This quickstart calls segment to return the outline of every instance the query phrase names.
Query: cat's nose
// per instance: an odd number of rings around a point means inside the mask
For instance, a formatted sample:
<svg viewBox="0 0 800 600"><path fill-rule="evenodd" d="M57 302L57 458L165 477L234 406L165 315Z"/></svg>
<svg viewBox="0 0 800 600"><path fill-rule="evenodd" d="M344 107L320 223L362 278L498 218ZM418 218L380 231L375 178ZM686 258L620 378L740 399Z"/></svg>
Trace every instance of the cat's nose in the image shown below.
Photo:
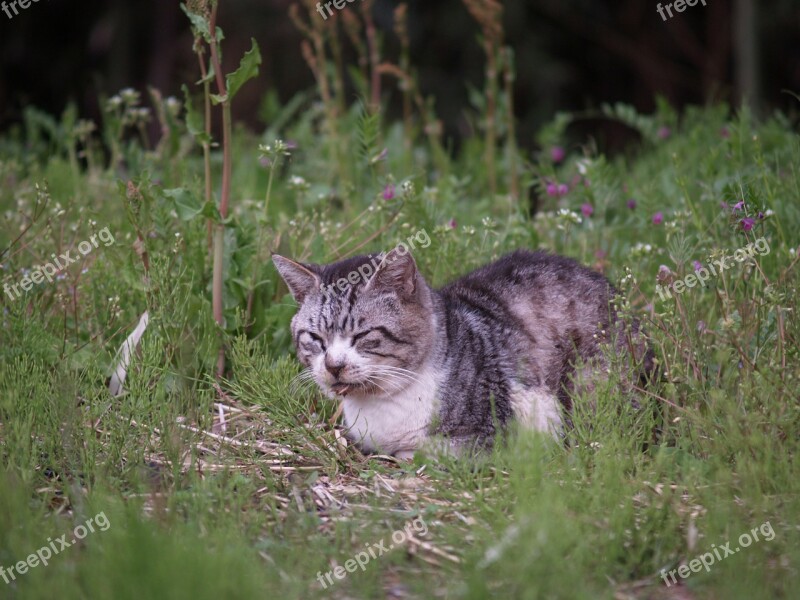
<svg viewBox="0 0 800 600"><path fill-rule="evenodd" d="M330 361L326 358L325 362L325 366L328 371L333 377L338 379L340 373L345 367L344 363L334 363Z"/></svg>

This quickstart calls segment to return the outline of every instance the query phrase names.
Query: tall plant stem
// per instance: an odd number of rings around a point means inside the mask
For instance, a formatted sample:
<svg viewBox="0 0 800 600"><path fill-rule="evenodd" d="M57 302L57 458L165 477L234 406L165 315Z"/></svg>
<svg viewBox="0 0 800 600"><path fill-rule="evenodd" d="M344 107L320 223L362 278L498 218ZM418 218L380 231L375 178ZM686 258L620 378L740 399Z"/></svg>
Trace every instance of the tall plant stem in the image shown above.
<svg viewBox="0 0 800 600"><path fill-rule="evenodd" d="M506 47L503 52L504 60L504 76L505 92L507 100L507 132L508 138L507 142L509 167L510 191L510 195L514 205L519 200L520 194L520 188L518 164L518 150L516 142L516 137L513 94L514 90L515 70L514 57L513 52L510 47Z"/></svg>
<svg viewBox="0 0 800 600"><path fill-rule="evenodd" d="M214 244L212 298L213 316L220 332L220 345L217 363L216 375L219 379L224 374L225 362L225 347L223 339L224 323L223 289L224 277L223 269L224 263L224 222L227 217L229 204L232 168L232 151L231 142L232 134L230 101L222 71L216 36L216 21L218 4L215 3L211 13L210 24L211 39L210 50L219 96L223 99L221 103L223 114L223 162L222 185L219 211L221 222L216 225L214 237Z"/></svg>
<svg viewBox="0 0 800 600"><path fill-rule="evenodd" d="M485 157L488 173L490 191L493 197L497 192L496 178L496 166L495 162L497 93L497 65L496 48L488 36L485 40L485 50L487 55L486 78L486 114Z"/></svg>
<svg viewBox="0 0 800 600"><path fill-rule="evenodd" d="M245 327L247 332L251 324L251 318L253 305L258 277L259 268L262 264L260 255L269 214L269 207L273 182L278 159L276 158L270 166L267 190L266 193L264 211L264 225L261 229L256 248L256 260L253 261L253 269L247 301L245 320Z"/></svg>
<svg viewBox="0 0 800 600"><path fill-rule="evenodd" d="M197 53L203 83L204 97L204 121L205 131L207 138L202 144L204 163L205 185L205 197L206 203L210 202L212 198L212 184L211 161L210 147L211 131L211 103L210 82L207 76L207 70L203 55L202 49L199 49ZM213 253L212 236L213 223L211 219L207 219L207 245L209 254Z"/></svg>

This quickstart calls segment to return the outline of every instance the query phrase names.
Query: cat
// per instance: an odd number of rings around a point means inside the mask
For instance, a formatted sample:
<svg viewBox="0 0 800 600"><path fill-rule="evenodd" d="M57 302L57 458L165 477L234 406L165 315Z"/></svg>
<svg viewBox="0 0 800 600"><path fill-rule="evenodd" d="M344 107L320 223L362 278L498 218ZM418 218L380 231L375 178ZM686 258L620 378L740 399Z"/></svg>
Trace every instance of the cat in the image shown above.
<svg viewBox="0 0 800 600"><path fill-rule="evenodd" d="M275 254L272 260L299 306L290 325L298 359L307 369L303 377L312 378L328 397L342 400L346 436L363 450L410 458L417 450L436 445L454 453L491 446L497 433L513 422L559 438L568 424L573 394L592 390L592 382L608 368L602 345L611 344L631 358L631 377L644 383L654 369L654 357L635 321L627 328L617 317L611 301L617 293L605 277L571 259L538 251L517 250L435 291L426 283L409 251L401 245L386 253L358 256L327 265L301 264Z"/></svg>

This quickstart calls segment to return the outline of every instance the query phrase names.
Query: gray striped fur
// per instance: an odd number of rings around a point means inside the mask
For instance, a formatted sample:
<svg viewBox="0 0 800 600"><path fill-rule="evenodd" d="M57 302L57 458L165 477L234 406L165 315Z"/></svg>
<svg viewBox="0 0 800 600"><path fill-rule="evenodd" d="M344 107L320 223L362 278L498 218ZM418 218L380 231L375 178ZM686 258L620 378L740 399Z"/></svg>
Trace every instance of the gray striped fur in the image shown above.
<svg viewBox="0 0 800 600"><path fill-rule="evenodd" d="M273 261L300 305L291 326L298 357L326 394L344 400L347 435L365 450L408 456L434 435L445 437L452 448L490 445L498 431L516 419L533 428L556 434L564 427L560 414L568 415L575 392L591 390L591 381L607 366L600 344L616 339L617 350L631 356L638 366L630 372L633 379L652 373L653 359L634 321L625 335L610 301L616 292L604 277L571 259L540 252L516 251L435 291L427 285L410 254L402 254L396 249L387 254L359 256L328 265L299 264L276 255ZM346 286L330 287L366 265L379 265L374 275ZM578 375L585 377L579 390L573 379Z"/></svg>

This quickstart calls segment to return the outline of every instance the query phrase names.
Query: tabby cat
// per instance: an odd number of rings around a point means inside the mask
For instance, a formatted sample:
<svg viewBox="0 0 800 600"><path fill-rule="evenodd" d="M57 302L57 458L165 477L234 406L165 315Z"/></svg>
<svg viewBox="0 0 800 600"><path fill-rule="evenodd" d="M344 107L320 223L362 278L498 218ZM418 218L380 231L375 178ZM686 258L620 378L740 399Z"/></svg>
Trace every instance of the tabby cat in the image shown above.
<svg viewBox="0 0 800 600"><path fill-rule="evenodd" d="M626 327L617 317L611 301L616 292L605 277L570 259L541 252L516 251L435 291L425 282L409 250L400 246L386 253L351 258L327 265L301 264L274 254L273 261L300 307L290 323L298 358L326 395L342 400L347 436L366 452L379 452L406 458L431 442L457 452L467 447L490 446L498 430L515 421L526 427L560 436L575 393L590 391L592 380L606 372L607 364L602 345L613 344L617 351L630 358L632 382L653 372L653 359L635 322Z"/></svg>

